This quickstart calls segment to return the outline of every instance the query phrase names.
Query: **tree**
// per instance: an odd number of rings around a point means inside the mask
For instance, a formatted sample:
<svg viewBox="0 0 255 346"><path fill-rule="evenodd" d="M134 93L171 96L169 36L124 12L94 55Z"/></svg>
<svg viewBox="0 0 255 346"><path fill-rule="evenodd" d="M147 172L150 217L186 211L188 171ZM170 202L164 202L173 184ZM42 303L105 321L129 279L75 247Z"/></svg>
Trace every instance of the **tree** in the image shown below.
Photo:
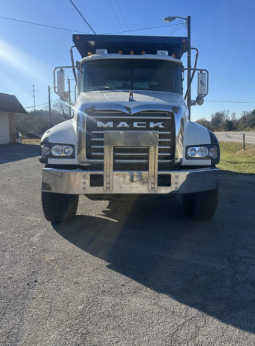
<svg viewBox="0 0 255 346"><path fill-rule="evenodd" d="M232 120L227 119L224 124L224 129L227 131L232 131L233 129L233 124L234 124Z"/></svg>
<svg viewBox="0 0 255 346"><path fill-rule="evenodd" d="M236 114L234 111L231 115L231 119L233 123L233 130L237 129L236 128Z"/></svg>
<svg viewBox="0 0 255 346"><path fill-rule="evenodd" d="M211 130L212 129L211 122L206 119L207 118L203 118L198 120L195 122Z"/></svg>
<svg viewBox="0 0 255 346"><path fill-rule="evenodd" d="M249 128L255 128L255 110L254 110L248 114L247 119L247 123Z"/></svg>
<svg viewBox="0 0 255 346"><path fill-rule="evenodd" d="M34 137L40 136L41 132L50 128L50 121L48 107L45 107L45 109L38 109L31 111L26 115L16 115L16 126L17 132L20 132L24 134L31 133L37 134L39 135ZM69 119L69 106L59 101L52 105L52 122L53 126L64 121Z"/></svg>
<svg viewBox="0 0 255 346"><path fill-rule="evenodd" d="M228 111L223 111L219 112L215 112L217 113L211 115L211 122L212 128L214 131L218 131L224 129L224 123L228 118Z"/></svg>

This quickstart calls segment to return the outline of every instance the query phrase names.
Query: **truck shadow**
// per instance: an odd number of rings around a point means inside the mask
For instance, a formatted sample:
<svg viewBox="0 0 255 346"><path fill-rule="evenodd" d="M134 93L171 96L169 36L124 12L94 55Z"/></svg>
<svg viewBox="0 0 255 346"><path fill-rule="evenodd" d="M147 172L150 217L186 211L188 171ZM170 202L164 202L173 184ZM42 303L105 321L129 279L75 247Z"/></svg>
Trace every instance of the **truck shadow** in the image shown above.
<svg viewBox="0 0 255 346"><path fill-rule="evenodd" d="M208 222L197 222L189 220L183 214L180 196L170 200L155 200L144 203L139 202L129 203L116 203L110 202L107 209L97 216L76 216L73 221L66 224L53 224L54 229L67 240L88 253L109 263L108 268L134 280L156 292L165 294L179 302L209 315L225 323L250 332L255 333L255 265L254 236L248 221L246 226L241 223L226 221L226 217L236 214L240 206L234 204L228 205L228 212L225 210ZM242 240L238 239L242 224Z"/></svg>

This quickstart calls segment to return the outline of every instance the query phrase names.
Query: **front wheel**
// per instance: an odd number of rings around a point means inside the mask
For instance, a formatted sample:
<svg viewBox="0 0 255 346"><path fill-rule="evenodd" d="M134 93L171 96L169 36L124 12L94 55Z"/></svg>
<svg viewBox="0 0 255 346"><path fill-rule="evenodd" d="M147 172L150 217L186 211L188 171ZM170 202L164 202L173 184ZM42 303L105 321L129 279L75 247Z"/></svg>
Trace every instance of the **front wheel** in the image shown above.
<svg viewBox="0 0 255 346"><path fill-rule="evenodd" d="M42 192L42 206L45 217L48 221L58 223L62 222L66 222L76 215L77 209L78 207L79 195L62 194L46 192Z"/></svg>
<svg viewBox="0 0 255 346"><path fill-rule="evenodd" d="M214 215L216 211L218 202L218 185L215 190L205 191L195 193L185 194L182 195L184 209L187 216L195 220L207 220L211 219Z"/></svg>

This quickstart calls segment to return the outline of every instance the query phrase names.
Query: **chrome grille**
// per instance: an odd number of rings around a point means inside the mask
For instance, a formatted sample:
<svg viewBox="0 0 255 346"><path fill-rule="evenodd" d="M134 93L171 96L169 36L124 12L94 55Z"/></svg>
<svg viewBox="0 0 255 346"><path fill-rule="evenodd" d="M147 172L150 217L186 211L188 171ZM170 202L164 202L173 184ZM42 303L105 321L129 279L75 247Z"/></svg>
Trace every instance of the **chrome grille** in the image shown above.
<svg viewBox="0 0 255 346"><path fill-rule="evenodd" d="M109 111L111 110L103 111L104 110L95 112L87 118L86 131L86 158L92 160L103 160L104 154L104 131L119 130L138 131L146 131L153 130L149 128L149 122L163 122L166 128L160 128L156 127L152 129L159 132L159 143L158 158L160 163L169 162L174 158L175 148L175 133L174 116L172 112L158 111L146 111L137 113L131 115L117 111ZM114 163L147 163L149 155L148 147L114 147ZM112 122L114 127L97 128L97 121L100 121L104 123ZM133 122L138 121L146 122L146 128L133 128ZM117 128L117 126L120 122L124 122L128 124L128 128L125 127Z"/></svg>

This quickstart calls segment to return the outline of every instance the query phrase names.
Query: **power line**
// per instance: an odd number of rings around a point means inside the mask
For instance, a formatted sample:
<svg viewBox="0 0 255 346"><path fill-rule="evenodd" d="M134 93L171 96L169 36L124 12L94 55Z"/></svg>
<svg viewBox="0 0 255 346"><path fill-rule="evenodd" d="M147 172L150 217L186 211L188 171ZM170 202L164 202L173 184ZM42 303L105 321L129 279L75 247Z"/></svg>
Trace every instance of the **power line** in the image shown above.
<svg viewBox="0 0 255 346"><path fill-rule="evenodd" d="M118 6L124 21L127 28L130 33L130 31L126 21L120 6L118 0L116 0Z"/></svg>
<svg viewBox="0 0 255 346"><path fill-rule="evenodd" d="M223 103L221 102L226 103L250 103L255 104L255 102L253 101L233 101L229 100L231 101L227 100L229 101L219 100L204 100L207 102Z"/></svg>
<svg viewBox="0 0 255 346"><path fill-rule="evenodd" d="M180 23L176 25L178 26L168 35L170 36L178 30L183 26L186 24Z"/></svg>
<svg viewBox="0 0 255 346"><path fill-rule="evenodd" d="M35 105L35 107L46 105L50 104L47 102L46 103ZM58 98L57 100L51 101L51 103L53 103L59 101ZM34 106L26 106L28 107L23 107L26 108L34 108Z"/></svg>
<svg viewBox="0 0 255 346"><path fill-rule="evenodd" d="M75 5L72 0L70 0L70 1L80 15L84 20L89 27L96 36L96 34L95 32L90 25L81 13Z"/></svg>
<svg viewBox="0 0 255 346"><path fill-rule="evenodd" d="M83 34L89 34L87 33L79 31L63 28L37 23L32 22L23 20L6 17L0 16L0 18L6 19L24 23L29 24L46 27L61 30L75 32ZM180 24L166 24L164 25L151 27L143 28L128 30L122 32L122 31L107 33L103 33L106 34L113 34L129 32L134 32L139 31L156 29L161 28L165 28L171 26L177 26ZM12 77L15 78L17 77ZM19 78L18 76L17 78Z"/></svg>
<svg viewBox="0 0 255 346"><path fill-rule="evenodd" d="M12 93L19 93L24 92L29 93L32 91L30 90L26 90L28 91L21 90L23 91L9 91ZM34 90L37 92L35 93L42 92L49 92L47 91L40 91Z"/></svg>
<svg viewBox="0 0 255 346"><path fill-rule="evenodd" d="M26 77L25 77L0 77L0 79L53 79L51 78L44 77L40 78Z"/></svg>
<svg viewBox="0 0 255 346"><path fill-rule="evenodd" d="M114 9L110 0L108 0L110 4L116 18L120 26L123 33L124 33L124 31L119 20L117 15Z"/></svg>
<svg viewBox="0 0 255 346"><path fill-rule="evenodd" d="M233 103L250 103L255 104L255 102L253 101L221 101L211 100L211 101L209 100L205 100L205 102L218 102ZM37 105L35 105L35 107L36 107L44 105L48 105L48 102L45 103ZM51 103L53 103L59 101L58 98L57 100L51 101ZM33 108L34 106L29 106L27 107L23 107L26 108Z"/></svg>
<svg viewBox="0 0 255 346"><path fill-rule="evenodd" d="M0 17L0 18L7 19L7 20L11 20L19 22L28 23L26 24L31 24L35 25L40 26L51 28L54 28L55 29L68 31L80 33L80 31L74 30L63 28L52 26L44 24L37 23L28 21L24 21L24 20L17 19L1 16Z"/></svg>
<svg viewBox="0 0 255 346"><path fill-rule="evenodd" d="M227 90L238 90L236 91L241 90L246 90L255 91L255 89L245 88L218 88L210 87L210 89L215 89L213 90L217 89L216 90L222 89Z"/></svg>
<svg viewBox="0 0 255 346"><path fill-rule="evenodd" d="M180 24L166 24L164 25L152 27L142 28L129 30L130 33L131 32L139 31L148 30L155 29L164 27L165 28L171 26L177 26ZM111 34L123 33L121 32L112 32L110 33L105 33L106 35ZM128 31L124 31L126 30L122 31L125 33L125 32L129 32Z"/></svg>

